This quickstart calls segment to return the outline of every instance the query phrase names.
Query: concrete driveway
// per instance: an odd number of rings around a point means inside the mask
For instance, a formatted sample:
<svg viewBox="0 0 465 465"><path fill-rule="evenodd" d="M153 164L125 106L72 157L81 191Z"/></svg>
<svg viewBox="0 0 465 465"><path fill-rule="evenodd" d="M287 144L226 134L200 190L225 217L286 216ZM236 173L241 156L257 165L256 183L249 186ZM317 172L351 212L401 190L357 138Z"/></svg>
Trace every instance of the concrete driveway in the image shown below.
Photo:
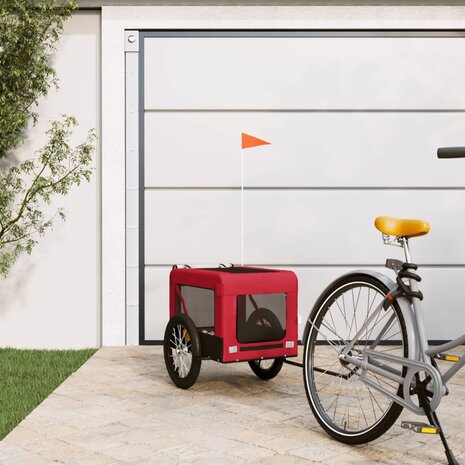
<svg viewBox="0 0 465 465"><path fill-rule="evenodd" d="M438 437L421 435L407 432L396 425L382 437L369 445L350 447L333 441L320 429L309 408L304 390L301 369L287 365L274 380L266 382L257 378L246 364L223 365L209 361L203 363L198 382L188 392L176 388L166 374L161 347L137 347L103 348L65 382L0 443L0 463L6 465L39 465L54 464L81 465L152 464L156 465L193 464L233 465L238 464L325 464L330 465L371 464L422 465L446 463ZM453 449L460 462L465 464L465 372L450 383L451 395L443 400L439 413ZM402 418L415 420L412 414L404 412Z"/></svg>

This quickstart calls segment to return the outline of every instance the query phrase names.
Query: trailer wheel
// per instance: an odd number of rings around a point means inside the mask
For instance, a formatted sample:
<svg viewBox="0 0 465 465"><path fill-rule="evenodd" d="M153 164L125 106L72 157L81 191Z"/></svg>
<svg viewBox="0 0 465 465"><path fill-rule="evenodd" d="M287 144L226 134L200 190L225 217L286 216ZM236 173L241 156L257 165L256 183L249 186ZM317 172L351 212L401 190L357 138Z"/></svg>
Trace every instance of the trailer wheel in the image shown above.
<svg viewBox="0 0 465 465"><path fill-rule="evenodd" d="M269 380L277 376L283 366L284 360L283 358L275 358L277 359L259 360L254 360L248 362L253 372L260 378L264 380Z"/></svg>
<svg viewBox="0 0 465 465"><path fill-rule="evenodd" d="M187 316L183 314L177 314L171 318L165 330L164 343L164 355L165 363L169 376L176 386L183 389L187 389L193 385L196 381L200 372L201 362L200 358L201 352L201 346L199 333L192 320Z"/></svg>

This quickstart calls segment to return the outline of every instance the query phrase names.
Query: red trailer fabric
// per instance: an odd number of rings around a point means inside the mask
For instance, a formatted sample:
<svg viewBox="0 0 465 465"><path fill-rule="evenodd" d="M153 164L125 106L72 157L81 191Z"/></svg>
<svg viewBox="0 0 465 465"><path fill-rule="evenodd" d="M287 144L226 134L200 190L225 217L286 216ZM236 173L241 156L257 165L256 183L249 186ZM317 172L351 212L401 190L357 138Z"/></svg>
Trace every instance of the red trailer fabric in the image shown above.
<svg viewBox="0 0 465 465"><path fill-rule="evenodd" d="M268 358L292 357L297 355L297 303L298 285L296 276L292 271L252 267L231 267L227 268L174 268L170 275L170 318L179 312L185 313L189 316L198 320L197 326L201 335L203 355L208 356L222 362L230 362ZM274 303L285 302L285 310L278 312L265 308L256 309L255 316L265 315L265 325L281 320L280 326L283 331L274 332L269 328L270 334L280 334L280 339L262 340L267 333L259 322L256 328L262 334L257 336L260 341L250 342L239 342L239 340L253 340L253 334L251 337L250 316L245 322L245 315L254 311L252 305L257 306L257 302L264 302L268 307ZM238 320L240 325L249 322L248 334L238 338ZM201 316L189 315L189 307L198 312L202 304L201 299L205 299ZM198 297L193 291L189 293L187 287L199 288ZM215 313L209 316L205 311L210 312ZM185 291L186 297L183 296L183 286Z"/></svg>

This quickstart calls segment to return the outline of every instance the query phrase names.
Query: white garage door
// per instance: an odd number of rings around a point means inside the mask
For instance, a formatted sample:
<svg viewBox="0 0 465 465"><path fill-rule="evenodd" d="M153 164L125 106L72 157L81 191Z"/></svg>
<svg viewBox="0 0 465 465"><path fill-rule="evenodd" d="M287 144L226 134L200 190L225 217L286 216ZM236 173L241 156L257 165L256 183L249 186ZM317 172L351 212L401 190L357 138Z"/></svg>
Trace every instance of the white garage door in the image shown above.
<svg viewBox="0 0 465 465"><path fill-rule="evenodd" d="M141 200L141 226L144 236L141 282L141 344L162 339L168 316L168 277L172 263L202 264L241 263L240 183L241 179L240 136L242 131L270 141L271 145L245 151L245 204L244 257L246 263L294 269L299 276L301 329L317 296L331 280L350 269L367 267L380 269L387 256L401 258L401 250L384 246L372 223L376 215L425 218L432 222L431 234L412 242L414 257L421 267L430 339L450 339L456 331L456 318L463 317L458 289L465 280L465 160L437 161L435 151L440 145L465 145L465 39L458 34L385 34L251 33L142 33L141 72L143 114L141 140L144 183Z"/></svg>

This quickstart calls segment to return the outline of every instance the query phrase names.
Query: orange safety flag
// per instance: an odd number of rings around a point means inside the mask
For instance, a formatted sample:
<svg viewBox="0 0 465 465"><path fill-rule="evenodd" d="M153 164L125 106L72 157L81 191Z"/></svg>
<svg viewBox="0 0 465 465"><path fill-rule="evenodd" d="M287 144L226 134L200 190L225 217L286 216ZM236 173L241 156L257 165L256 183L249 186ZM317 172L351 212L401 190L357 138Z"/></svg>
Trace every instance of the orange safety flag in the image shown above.
<svg viewBox="0 0 465 465"><path fill-rule="evenodd" d="M247 134L246 133L242 133L242 149L245 149L257 146L266 145L271 145L271 143L255 137Z"/></svg>

